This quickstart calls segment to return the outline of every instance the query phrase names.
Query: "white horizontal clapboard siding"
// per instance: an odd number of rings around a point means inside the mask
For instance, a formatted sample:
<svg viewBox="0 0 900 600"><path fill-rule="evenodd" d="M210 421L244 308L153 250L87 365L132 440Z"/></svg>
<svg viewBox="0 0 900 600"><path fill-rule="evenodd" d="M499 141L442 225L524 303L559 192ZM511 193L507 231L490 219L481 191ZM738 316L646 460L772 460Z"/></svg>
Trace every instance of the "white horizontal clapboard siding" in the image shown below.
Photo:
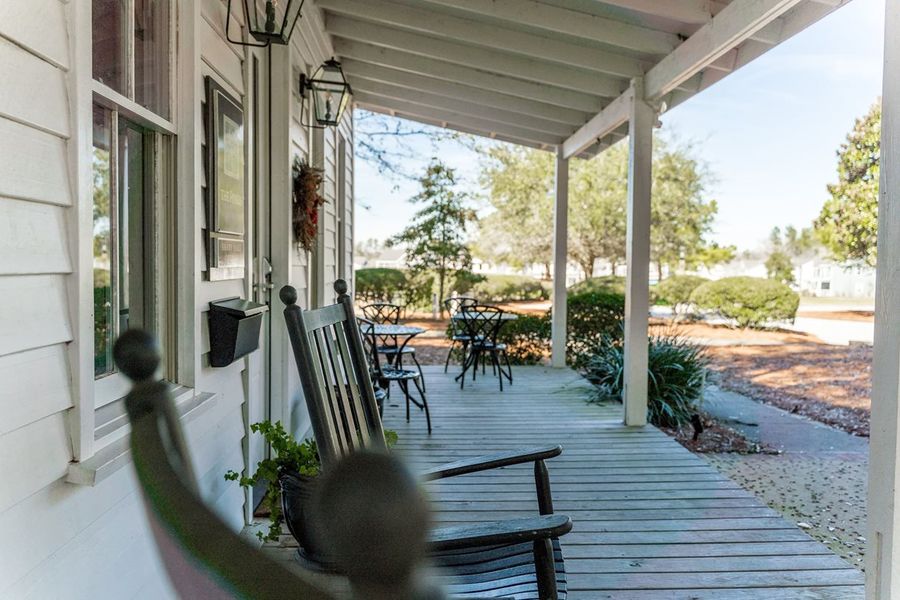
<svg viewBox="0 0 900 600"><path fill-rule="evenodd" d="M59 0L32 0L24 1L8 0L0 3L0 36L16 40L16 43L35 55L63 70L67 70L69 65L68 50L68 35L66 29L65 4Z"/></svg>
<svg viewBox="0 0 900 600"><path fill-rule="evenodd" d="M67 166L66 141L60 138L0 116L0 196L30 200L65 206L71 205L71 196ZM0 95L10 94L12 89L4 83Z"/></svg>
<svg viewBox="0 0 900 600"><path fill-rule="evenodd" d="M0 436L56 413L64 411L72 406L67 359L64 346L60 344L0 357L0 380L3 384L0 388Z"/></svg>
<svg viewBox="0 0 900 600"><path fill-rule="evenodd" d="M71 341L72 335L68 317L69 312L66 300L65 277L61 275L35 275L17 276L0 276L0 356L59 343Z"/></svg>
<svg viewBox="0 0 900 600"><path fill-rule="evenodd" d="M66 208L27 201L7 199L0 196L0 275L26 274L67 273L71 271L67 245Z"/></svg>
<svg viewBox="0 0 900 600"><path fill-rule="evenodd" d="M69 119L65 72L4 38L0 38L0 80L4 84L0 92L0 115L22 123L65 138L69 135Z"/></svg>

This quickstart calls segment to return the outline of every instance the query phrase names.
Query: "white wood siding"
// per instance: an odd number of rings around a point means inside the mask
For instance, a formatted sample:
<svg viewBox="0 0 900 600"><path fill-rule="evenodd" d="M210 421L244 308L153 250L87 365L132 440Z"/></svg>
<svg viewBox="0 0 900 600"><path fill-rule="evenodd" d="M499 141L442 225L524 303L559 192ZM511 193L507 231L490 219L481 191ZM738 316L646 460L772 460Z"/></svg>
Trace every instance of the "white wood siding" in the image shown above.
<svg viewBox="0 0 900 600"><path fill-rule="evenodd" d="M76 276L74 248L78 213L93 202L89 194L75 192L74 144L86 124L73 121L73 81L90 80L90 65L72 59L71 20L77 4L71 0L0 0L0 207L0 382L0 477L5 483L0 488L0 598L32 599L173 598L154 549L131 467L115 471L94 487L66 483L65 476L73 454L73 374L71 341L92 345L91 339L78 340L78 306L71 306L72 290L85 284L77 278L91 277L90 270ZM269 375L246 370L263 362L243 360L221 370L208 367L209 338L206 314L210 300L247 294L249 279L203 282L205 217L197 216L193 243L178 249L189 271L192 257L197 276L187 304L200 324L184 329L200 365L191 374L196 390L216 394L208 409L184 426L203 497L234 530L243 526L244 494L236 485L223 479L224 471L244 468L245 412L251 380ZM287 182L294 155L309 159L311 135L300 123L296 76L300 69L310 72L331 55L318 9L308 5L290 49L290 74L277 84L290 91L283 115L289 153L280 152L273 175ZM197 60L201 75L211 75L240 99L245 93L244 50L224 41L225 0L201 0L195 56L180 56L179 61ZM334 131L326 132L324 235L326 275L320 284L330 291L337 262L338 235L349 236L344 247L352 251L352 124L348 117L341 130L347 141L346 212L342 231L338 232L335 208L337 174ZM286 378L289 428L300 434L308 433L309 423L292 360L277 375ZM305 253L291 242L284 247L287 267L281 276L299 289L305 305L311 271ZM274 222L290 223L290 197L278 197ZM201 130L197 136L184 135L176 141L181 149L190 144L200 157L204 140ZM194 211L202 197L179 199L180 209ZM272 313L282 312L276 293ZM290 360L285 343L281 360ZM175 115L190 112L181 105Z"/></svg>

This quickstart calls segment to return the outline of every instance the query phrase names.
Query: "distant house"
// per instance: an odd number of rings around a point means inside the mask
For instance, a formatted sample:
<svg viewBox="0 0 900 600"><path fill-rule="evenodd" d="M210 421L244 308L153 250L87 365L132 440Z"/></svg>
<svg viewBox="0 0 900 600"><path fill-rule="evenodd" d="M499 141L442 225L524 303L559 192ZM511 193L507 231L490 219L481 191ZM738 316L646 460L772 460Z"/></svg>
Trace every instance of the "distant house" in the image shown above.
<svg viewBox="0 0 900 600"><path fill-rule="evenodd" d="M840 263L821 257L814 257L795 267L795 276L799 291L805 295L824 297L867 298L875 297L875 269L866 265L858 263Z"/></svg>
<svg viewBox="0 0 900 600"><path fill-rule="evenodd" d="M366 268L380 268L403 269L406 267L406 261L405 250L397 247L379 249L378 255L365 255L361 252L357 251L354 256L354 270Z"/></svg>

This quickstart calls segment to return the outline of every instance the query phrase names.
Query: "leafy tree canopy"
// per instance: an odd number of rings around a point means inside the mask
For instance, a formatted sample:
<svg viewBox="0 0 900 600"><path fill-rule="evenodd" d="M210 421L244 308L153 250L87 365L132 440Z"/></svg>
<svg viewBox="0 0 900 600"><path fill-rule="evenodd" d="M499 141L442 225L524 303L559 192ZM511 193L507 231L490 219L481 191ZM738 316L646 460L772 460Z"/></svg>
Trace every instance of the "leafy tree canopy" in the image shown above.
<svg viewBox="0 0 900 600"><path fill-rule="evenodd" d="M829 197L814 224L817 236L837 261L862 261L874 267L876 258L877 221L880 156L881 100L874 104L866 115L856 120L854 127L838 151L838 182L828 186Z"/></svg>
<svg viewBox="0 0 900 600"><path fill-rule="evenodd" d="M482 220L476 248L477 255L517 266L543 264L548 278L552 249L554 157L549 153L517 147L497 145L485 150L481 171L481 182L488 194L488 201L493 211ZM690 268L699 265L710 265L733 259L734 248L716 246L707 240L717 209L716 202L705 198L710 177L706 169L693 155L689 146L674 146L657 139L654 160L652 231L652 258L661 272L663 266ZM592 276L595 260L605 260L614 266L625 261L628 148L623 143L605 150L595 160L570 160L569 199L569 258L580 265L587 276Z"/></svg>

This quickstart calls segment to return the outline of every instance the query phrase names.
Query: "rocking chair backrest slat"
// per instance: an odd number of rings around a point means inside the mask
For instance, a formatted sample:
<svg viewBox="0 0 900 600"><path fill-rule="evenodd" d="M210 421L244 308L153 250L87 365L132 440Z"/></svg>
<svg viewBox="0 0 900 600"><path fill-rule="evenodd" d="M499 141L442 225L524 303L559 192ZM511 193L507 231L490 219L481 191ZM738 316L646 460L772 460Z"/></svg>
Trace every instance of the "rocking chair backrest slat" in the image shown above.
<svg viewBox="0 0 900 600"><path fill-rule="evenodd" d="M346 294L346 284L340 280L334 285L339 294L339 303L314 310L302 311L296 304L296 291L288 285L281 289L281 299L286 304L285 318L322 463L326 468L338 458L349 453L366 448L382 448L386 445L365 354L353 310L352 302Z"/></svg>

